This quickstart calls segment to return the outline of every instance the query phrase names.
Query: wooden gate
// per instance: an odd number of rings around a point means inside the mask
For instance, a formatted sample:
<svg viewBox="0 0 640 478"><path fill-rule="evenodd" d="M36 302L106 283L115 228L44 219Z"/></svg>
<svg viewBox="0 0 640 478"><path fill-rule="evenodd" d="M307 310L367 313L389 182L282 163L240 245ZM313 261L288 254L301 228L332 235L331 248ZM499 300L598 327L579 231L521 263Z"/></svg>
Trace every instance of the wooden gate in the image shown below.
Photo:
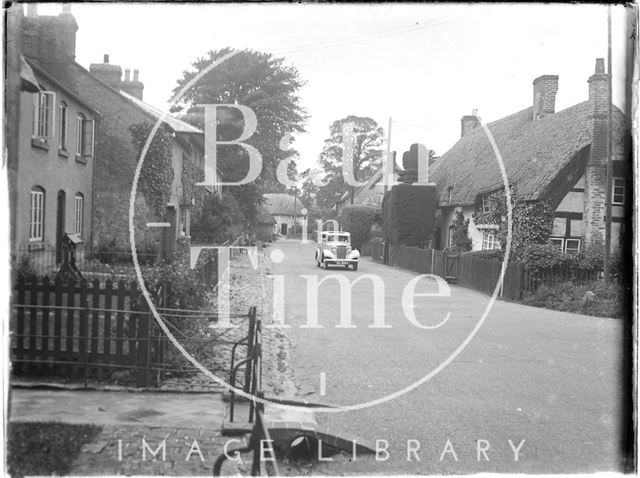
<svg viewBox="0 0 640 478"><path fill-rule="evenodd" d="M459 254L456 252L445 251L445 272L444 277L447 282L454 284L458 282L459 264Z"/></svg>

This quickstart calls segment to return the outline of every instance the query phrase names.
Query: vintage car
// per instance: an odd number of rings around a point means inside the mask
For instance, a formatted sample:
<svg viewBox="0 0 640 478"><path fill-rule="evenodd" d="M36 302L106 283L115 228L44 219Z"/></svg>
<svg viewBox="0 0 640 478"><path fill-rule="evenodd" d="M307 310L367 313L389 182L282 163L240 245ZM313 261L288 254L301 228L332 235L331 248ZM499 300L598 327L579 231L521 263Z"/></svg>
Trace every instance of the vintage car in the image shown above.
<svg viewBox="0 0 640 478"><path fill-rule="evenodd" d="M350 265L354 271L358 269L358 263L360 255L359 251L351 248L351 242L350 233L341 231L324 231L319 234L315 258L318 267L322 267L326 269L331 265L339 266L343 266L348 269Z"/></svg>

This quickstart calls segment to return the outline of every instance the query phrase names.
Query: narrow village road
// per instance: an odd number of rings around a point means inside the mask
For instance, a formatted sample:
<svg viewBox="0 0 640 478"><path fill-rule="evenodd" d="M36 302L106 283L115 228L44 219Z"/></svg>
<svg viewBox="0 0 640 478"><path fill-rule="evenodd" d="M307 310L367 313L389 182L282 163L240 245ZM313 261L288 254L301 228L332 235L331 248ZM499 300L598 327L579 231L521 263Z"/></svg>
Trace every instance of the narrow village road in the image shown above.
<svg viewBox="0 0 640 478"><path fill-rule="evenodd" d="M432 379L404 395L358 410L334 414L318 413L319 424L384 445L388 443L388 460L378 462L374 457L358 456L355 462L342 461L326 468L332 473L379 473L436 474L493 472L530 473L588 472L621 469L621 371L622 325L620 321L569 314L497 301L479 331L464 350ZM293 344L292 363L299 391L307 400L346 406L377 400L413 384L444 362L470 334L490 302L489 296L452 285L450 297L418 297L413 308L418 325L435 326L450 313L450 319L438 328L424 329L408 321L401 304L402 292L417 274L380 265L364 257L357 272L338 268L327 271L316 267L314 257L315 245L280 239L266 251L282 250L285 260L272 264L272 274L284 276L286 333ZM351 280L375 273L384 283L384 319L389 328L373 328L375 298L371 281L363 279L353 286L351 299L342 297L342 305L351 306L353 328L339 328L341 304L338 280L328 280L319 287L318 322L322 328L307 328L309 302L307 283L335 274ZM434 280L422 279L415 293L438 292Z"/></svg>

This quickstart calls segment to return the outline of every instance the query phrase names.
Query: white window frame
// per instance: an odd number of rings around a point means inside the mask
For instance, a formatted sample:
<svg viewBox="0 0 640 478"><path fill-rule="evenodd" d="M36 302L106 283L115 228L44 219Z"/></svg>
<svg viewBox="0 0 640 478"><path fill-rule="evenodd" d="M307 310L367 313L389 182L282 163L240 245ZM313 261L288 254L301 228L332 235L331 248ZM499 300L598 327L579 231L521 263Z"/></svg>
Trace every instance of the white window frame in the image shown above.
<svg viewBox="0 0 640 478"><path fill-rule="evenodd" d="M613 178L612 189L612 204L617 205L624 205L625 187L625 178ZM616 196L619 196L621 199L618 201L616 201ZM616 193L616 188L620 189L618 193Z"/></svg>
<svg viewBox="0 0 640 478"><path fill-rule="evenodd" d="M549 240L551 245L553 246L554 245L554 241L558 243L559 243L559 248L558 248L560 252L564 252L564 238L558 237L551 237Z"/></svg>
<svg viewBox="0 0 640 478"><path fill-rule="evenodd" d="M567 254L576 254L580 252L582 243L581 239L572 237L556 237L558 236L549 238L550 244L553 241L559 242L560 246L560 252ZM577 248L567 248L568 244L572 241L577 242Z"/></svg>
<svg viewBox="0 0 640 478"><path fill-rule="evenodd" d="M32 137L39 139L45 142L49 139L55 138L55 116L54 112L55 104L55 92L49 91L41 91L33 94L33 112Z"/></svg>
<svg viewBox="0 0 640 478"><path fill-rule="evenodd" d="M44 219L45 197L45 192L43 188L35 187L30 190L30 211L29 234L29 242L42 242L44 239Z"/></svg>
<svg viewBox="0 0 640 478"><path fill-rule="evenodd" d="M65 151L67 150L68 144L68 105L63 101L61 101L59 107L59 112L60 116L59 121L59 137L58 135L59 143L59 149Z"/></svg>
<svg viewBox="0 0 640 478"><path fill-rule="evenodd" d="M86 118L84 114L79 112L76 116L76 157L81 158L92 158L94 153L95 121ZM86 139L87 134L90 130L90 134L88 142Z"/></svg>
<svg viewBox="0 0 640 478"><path fill-rule="evenodd" d="M492 250L501 249L496 237L495 233L491 232L483 232L482 245L482 250Z"/></svg>
<svg viewBox="0 0 640 478"><path fill-rule="evenodd" d="M84 218L84 197L81 193L77 193L74 198L74 233L82 237L83 232Z"/></svg>
<svg viewBox="0 0 640 478"><path fill-rule="evenodd" d="M577 238L565 238L564 243L564 252L568 254L577 254L580 252L581 248L581 240ZM570 251L568 246L570 241L574 241L577 242L577 249L572 247Z"/></svg>

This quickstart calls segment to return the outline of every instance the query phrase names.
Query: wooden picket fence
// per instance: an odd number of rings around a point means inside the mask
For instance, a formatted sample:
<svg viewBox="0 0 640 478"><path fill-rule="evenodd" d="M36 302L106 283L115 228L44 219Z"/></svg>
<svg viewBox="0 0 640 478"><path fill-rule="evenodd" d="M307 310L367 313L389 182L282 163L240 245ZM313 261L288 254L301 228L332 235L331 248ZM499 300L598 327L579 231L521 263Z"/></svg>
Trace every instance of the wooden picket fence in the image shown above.
<svg viewBox="0 0 640 478"><path fill-rule="evenodd" d="M425 249L400 245L388 245L388 265L395 266L422 274L433 274L466 287L490 294L494 293L502 268L502 262L479 257L468 254L456 254L441 250ZM517 263L508 263L506 268L502 287L499 292L499 297L511 300L521 300L525 293L534 291L541 285L553 286L558 283L569 281L581 283L597 280L601 274L597 271L572 271L564 269L555 269L532 271ZM384 263L385 253L385 244L374 244L371 257L377 262Z"/></svg>
<svg viewBox="0 0 640 478"><path fill-rule="evenodd" d="M122 281L115 283L108 281L102 284L97 280L76 282L52 281L47 277L31 281L17 280L11 318L11 360L15 372L43 373L54 375L67 375L102 378L118 370L134 370L137 386L149 386L151 377L149 367L152 357L151 342L151 318L146 302L142 297L135 281L128 283Z"/></svg>

